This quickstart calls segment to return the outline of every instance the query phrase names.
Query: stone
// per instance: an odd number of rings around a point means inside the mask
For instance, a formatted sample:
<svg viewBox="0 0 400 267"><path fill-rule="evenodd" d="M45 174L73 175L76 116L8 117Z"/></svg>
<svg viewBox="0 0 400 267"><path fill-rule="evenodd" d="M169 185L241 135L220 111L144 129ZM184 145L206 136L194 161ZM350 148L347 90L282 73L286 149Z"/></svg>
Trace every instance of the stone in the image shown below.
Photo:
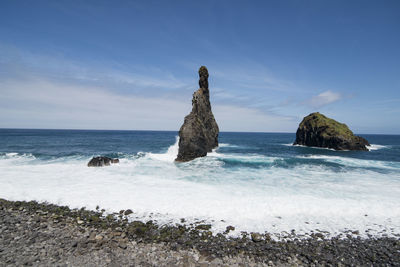
<svg viewBox="0 0 400 267"><path fill-rule="evenodd" d="M200 230L209 230L211 229L211 225L209 224L201 224L197 226L196 225L195 229Z"/></svg>
<svg viewBox="0 0 400 267"><path fill-rule="evenodd" d="M114 159L107 157L101 156L97 156L99 157L93 157L89 162L87 165L89 167L99 167L108 166L112 164L119 163L119 159Z"/></svg>
<svg viewBox="0 0 400 267"><path fill-rule="evenodd" d="M192 112L184 118L184 122L179 131L179 148L178 155L176 159L177 162L184 162L192 160L199 157L203 157L214 148L218 147L218 139L219 129L212 112L209 96L208 79L209 75L206 67L202 66L199 70L199 84L200 88L193 94L192 105Z"/></svg>
<svg viewBox="0 0 400 267"><path fill-rule="evenodd" d="M96 235L94 239L97 241L99 241L103 240L104 237L101 235Z"/></svg>
<svg viewBox="0 0 400 267"><path fill-rule="evenodd" d="M226 234L227 234L231 231L234 231L235 229L235 227L230 225L228 226L227 226L225 231L223 232Z"/></svg>
<svg viewBox="0 0 400 267"><path fill-rule="evenodd" d="M300 124L297 130L294 145L299 145L328 148L338 150L355 150L368 151L369 142L364 138L354 135L347 125L327 117L317 111L305 117Z"/></svg>
<svg viewBox="0 0 400 267"><path fill-rule="evenodd" d="M125 216L132 214L134 212L130 209L127 209L124 213Z"/></svg>
<svg viewBox="0 0 400 267"><path fill-rule="evenodd" d="M126 249L127 247L127 243L125 242L119 242L118 245L121 249Z"/></svg>
<svg viewBox="0 0 400 267"><path fill-rule="evenodd" d="M263 240L262 237L262 235L258 233L251 233L251 237L252 241L257 242L259 242Z"/></svg>

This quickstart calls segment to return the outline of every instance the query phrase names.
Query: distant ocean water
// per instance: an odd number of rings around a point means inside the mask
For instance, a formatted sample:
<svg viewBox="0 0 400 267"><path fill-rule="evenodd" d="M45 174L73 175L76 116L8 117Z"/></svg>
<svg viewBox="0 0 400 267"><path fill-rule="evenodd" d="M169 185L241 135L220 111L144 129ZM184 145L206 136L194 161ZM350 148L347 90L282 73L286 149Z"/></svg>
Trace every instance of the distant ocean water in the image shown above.
<svg viewBox="0 0 400 267"><path fill-rule="evenodd" d="M349 229L359 231L361 235L391 236L400 234L400 135L363 135L372 145L369 152L337 151L291 145L295 138L295 134L279 133L220 133L220 146L206 157L186 163L174 163L178 148L177 132L132 131L38 130L0 129L0 197L12 200L29 200L46 201L57 204L94 209L98 205L110 212L129 208L133 210L132 219L152 219L161 224L178 222L184 217L188 223L202 221L211 223L215 232L221 232L230 224L237 228L232 234L237 235L242 231L268 232L277 234L294 229L297 233L309 233L318 229L336 235ZM119 158L121 163L103 168L90 168L85 165L92 157L99 155Z"/></svg>

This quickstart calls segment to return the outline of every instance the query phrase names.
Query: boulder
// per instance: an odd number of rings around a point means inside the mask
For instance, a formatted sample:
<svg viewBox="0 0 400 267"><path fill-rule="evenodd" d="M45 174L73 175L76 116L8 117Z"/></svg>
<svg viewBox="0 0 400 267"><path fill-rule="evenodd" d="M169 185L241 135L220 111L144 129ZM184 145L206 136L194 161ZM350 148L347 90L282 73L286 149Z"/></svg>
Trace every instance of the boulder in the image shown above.
<svg viewBox="0 0 400 267"><path fill-rule="evenodd" d="M100 156L98 157L93 157L89 162L87 165L89 167L97 167L108 166L111 164L119 163L119 159L113 159L108 157Z"/></svg>
<svg viewBox="0 0 400 267"><path fill-rule="evenodd" d="M346 124L341 123L329 118L318 112L315 112L305 117L300 124L296 133L296 139L293 145L301 145L315 147L331 148L337 150L357 150L368 151L366 146L370 145L368 141L362 137L356 136L353 133Z"/></svg>
<svg viewBox="0 0 400 267"><path fill-rule="evenodd" d="M183 162L192 160L198 157L202 157L207 155L207 152L211 152L213 148L218 147L218 139L219 129L212 112L209 97L208 79L209 75L206 67L202 66L199 70L199 84L200 88L193 94L192 105L192 110L190 114L185 117L184 122L179 131L179 149L176 161Z"/></svg>

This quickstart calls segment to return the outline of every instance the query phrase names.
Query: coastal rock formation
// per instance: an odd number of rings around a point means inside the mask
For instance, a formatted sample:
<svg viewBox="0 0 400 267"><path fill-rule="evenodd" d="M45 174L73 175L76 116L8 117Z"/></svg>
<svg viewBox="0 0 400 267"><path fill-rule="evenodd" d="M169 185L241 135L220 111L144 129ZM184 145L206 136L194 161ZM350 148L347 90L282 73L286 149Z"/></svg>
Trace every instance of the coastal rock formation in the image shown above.
<svg viewBox="0 0 400 267"><path fill-rule="evenodd" d="M192 160L198 157L202 157L207 155L207 152L211 152L212 149L218 146L218 139L219 129L212 112L209 97L208 79L209 75L206 67L201 66L199 70L199 84L200 88L193 94L192 105L192 110L190 114L185 117L184 122L179 131L179 152L176 161L183 162Z"/></svg>
<svg viewBox="0 0 400 267"><path fill-rule="evenodd" d="M100 156L98 157L93 157L89 162L87 165L89 167L97 167L108 166L112 163L119 163L119 159L113 159L108 157Z"/></svg>
<svg viewBox="0 0 400 267"><path fill-rule="evenodd" d="M368 141L362 137L356 136L353 133L346 124L340 123L323 115L318 112L315 112L305 117L300 124L296 134L296 139L293 145L301 145L317 147L329 148L337 150L357 150L368 151L366 146L370 145Z"/></svg>

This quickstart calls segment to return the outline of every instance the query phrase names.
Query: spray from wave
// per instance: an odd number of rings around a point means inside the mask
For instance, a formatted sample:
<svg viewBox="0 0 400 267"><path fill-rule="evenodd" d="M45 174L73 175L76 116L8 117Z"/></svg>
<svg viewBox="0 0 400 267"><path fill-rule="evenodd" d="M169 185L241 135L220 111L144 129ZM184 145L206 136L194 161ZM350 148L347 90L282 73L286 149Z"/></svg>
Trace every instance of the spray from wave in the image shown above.
<svg viewBox="0 0 400 267"><path fill-rule="evenodd" d="M161 161L170 162L174 162L178 154L179 146L179 137L177 136L174 144L168 148L167 152L165 153L158 154L154 153L146 153L146 156L149 158Z"/></svg>

